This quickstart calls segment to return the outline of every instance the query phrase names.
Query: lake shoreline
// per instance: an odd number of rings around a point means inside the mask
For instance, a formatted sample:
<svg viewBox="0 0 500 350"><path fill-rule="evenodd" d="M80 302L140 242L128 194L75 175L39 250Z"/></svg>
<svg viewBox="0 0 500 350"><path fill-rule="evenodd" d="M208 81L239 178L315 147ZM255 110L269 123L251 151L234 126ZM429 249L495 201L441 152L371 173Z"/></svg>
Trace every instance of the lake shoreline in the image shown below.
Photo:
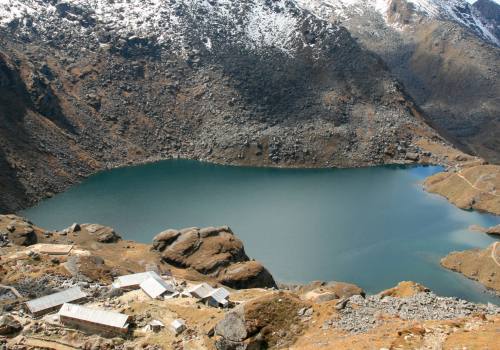
<svg viewBox="0 0 500 350"><path fill-rule="evenodd" d="M74 222L95 222L114 227L128 239L145 242L164 227L177 228L191 226L228 225L234 228L246 242L248 253L267 264L280 281L343 280L366 286L371 291L387 288L404 279L412 279L446 295L466 296L472 292L478 300L483 297L480 290L466 291L471 288L462 281L456 287L440 289L443 284L453 286L458 278L444 272L437 262L450 251L485 246L490 242L481 236L470 241L463 229L474 223L488 225L496 223L496 218L457 210L443 198L424 192L421 183L426 177L443 169L439 167L387 166L352 169L283 169L223 166L184 160L172 160L143 166L115 169L95 175L80 185L21 214L50 229L59 229ZM426 270L431 271L433 282L422 272ZM383 270L385 277L369 277L378 275ZM394 267L393 261L400 261L398 268ZM434 256L430 261L425 255L429 253ZM409 249L411 241L415 249ZM357 220L359 214L365 219ZM368 271L362 266L371 266ZM449 279L446 284L439 281Z"/></svg>

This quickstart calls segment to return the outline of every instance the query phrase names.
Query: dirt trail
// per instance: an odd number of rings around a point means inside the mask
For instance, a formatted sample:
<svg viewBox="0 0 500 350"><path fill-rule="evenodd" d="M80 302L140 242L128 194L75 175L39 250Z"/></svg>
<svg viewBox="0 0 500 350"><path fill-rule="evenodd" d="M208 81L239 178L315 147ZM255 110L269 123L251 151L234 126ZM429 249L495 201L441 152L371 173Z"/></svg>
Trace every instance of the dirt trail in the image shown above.
<svg viewBox="0 0 500 350"><path fill-rule="evenodd" d="M459 172L455 174L466 182L474 189L481 192L484 192L491 195L496 197L500 197L500 195L491 192L487 192L484 190L479 188L474 184L469 181L466 177Z"/></svg>
<svg viewBox="0 0 500 350"><path fill-rule="evenodd" d="M496 257L496 252L497 246L499 242L495 242L492 248L491 257L496 264L496 265L500 267L500 263L498 261Z"/></svg>
<svg viewBox="0 0 500 350"><path fill-rule="evenodd" d="M32 337L28 337L26 340L25 345L32 347L40 348L45 349L66 350L72 350L77 349L79 348L75 347L59 343L59 342L44 340Z"/></svg>

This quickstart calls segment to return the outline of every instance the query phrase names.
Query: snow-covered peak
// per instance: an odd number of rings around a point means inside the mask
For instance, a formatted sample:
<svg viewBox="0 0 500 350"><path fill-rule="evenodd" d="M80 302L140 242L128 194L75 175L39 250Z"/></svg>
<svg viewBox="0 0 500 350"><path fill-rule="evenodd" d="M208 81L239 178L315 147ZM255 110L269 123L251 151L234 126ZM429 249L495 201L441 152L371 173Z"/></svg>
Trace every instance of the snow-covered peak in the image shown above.
<svg viewBox="0 0 500 350"><path fill-rule="evenodd" d="M454 21L468 28L481 37L495 44L500 45L499 41L491 31L485 24L479 13L473 8L472 4L465 0L296 0L299 5L312 11L323 18L330 18L335 17L341 20L345 20L356 15L361 15L366 11L374 11L381 14L388 22L390 10L398 4L406 3L411 6L415 15L434 19ZM405 27L400 23L396 24L392 23L393 27Z"/></svg>

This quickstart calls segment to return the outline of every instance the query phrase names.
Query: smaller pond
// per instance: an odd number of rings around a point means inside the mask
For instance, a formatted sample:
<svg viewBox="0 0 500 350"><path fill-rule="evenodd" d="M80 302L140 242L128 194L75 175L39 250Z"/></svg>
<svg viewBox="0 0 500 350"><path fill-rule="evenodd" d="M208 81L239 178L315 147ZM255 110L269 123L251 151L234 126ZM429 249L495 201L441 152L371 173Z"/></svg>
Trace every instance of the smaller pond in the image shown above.
<svg viewBox="0 0 500 350"><path fill-rule="evenodd" d="M21 213L38 225L50 229L61 229L75 222L94 222L112 226L125 238L149 243L155 234L167 228L180 228L192 226L204 226L229 225L244 242L248 255L262 261L280 282L308 282L314 280L335 280L355 283L372 293L388 288L403 280L411 280L424 284L439 294L464 298L472 301L500 303L498 298L488 293L476 283L440 267L439 260L451 251L485 247L495 240L491 236L467 231L470 225L492 226L500 223L500 218L458 209L439 196L427 194L419 183L426 177L440 170L438 167L418 167L414 168L386 167L355 169L275 169L220 166L185 160L172 160L142 166L119 169L100 173L67 191Z"/></svg>

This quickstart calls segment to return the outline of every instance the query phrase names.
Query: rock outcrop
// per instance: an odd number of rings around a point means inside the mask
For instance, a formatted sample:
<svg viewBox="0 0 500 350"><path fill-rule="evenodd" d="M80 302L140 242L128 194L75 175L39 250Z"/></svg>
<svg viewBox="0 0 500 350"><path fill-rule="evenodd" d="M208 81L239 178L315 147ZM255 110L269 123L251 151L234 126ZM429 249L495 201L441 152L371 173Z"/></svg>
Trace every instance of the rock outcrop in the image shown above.
<svg viewBox="0 0 500 350"><path fill-rule="evenodd" d="M297 0L301 5L310 9L320 17L345 26L362 45L379 56L398 79L432 125L456 145L466 152L476 154L493 163L500 163L500 125L498 117L500 110L500 100L497 93L500 89L499 28L500 5L490 0L481 0L472 5L472 1L460 0L391 0L383 1L361 0Z"/></svg>
<svg viewBox="0 0 500 350"><path fill-rule="evenodd" d="M121 236L117 234L113 228L97 224L81 224L81 228L85 229L93 236L94 236L97 241L103 243L115 243L121 239ZM80 230L76 231L77 232Z"/></svg>
<svg viewBox="0 0 500 350"><path fill-rule="evenodd" d="M178 231L172 229L164 231L155 236L153 240L153 248L161 253L163 261L178 268L190 268L202 274L216 277L219 282L233 288L270 287L275 287L276 283L269 272L258 262L250 260L244 250L242 241L235 236L229 227L186 228Z"/></svg>
<svg viewBox="0 0 500 350"><path fill-rule="evenodd" d="M332 282L315 281L305 285L282 285L281 288L290 290L301 295L305 300L309 300L318 303L327 302L338 299L343 299L348 298L354 295L358 295L365 296L365 292L362 288L350 283L331 281Z"/></svg>
<svg viewBox="0 0 500 350"><path fill-rule="evenodd" d="M10 243L16 245L28 246L37 243L38 238L35 229L31 223L25 219L15 215L0 215L0 235L5 243Z"/></svg>
<svg viewBox="0 0 500 350"><path fill-rule="evenodd" d="M419 293L424 293L430 292L430 289L422 285L415 282L409 281L401 281L394 287L381 292L378 294L382 297L405 298L413 296Z"/></svg>
<svg viewBox="0 0 500 350"><path fill-rule="evenodd" d="M10 315L3 315L1 316L0 317L0 336L6 336L15 334L19 332L23 329L22 325Z"/></svg>
<svg viewBox="0 0 500 350"><path fill-rule="evenodd" d="M218 323L215 328L216 346L217 350L226 350L237 349L246 350L268 348L285 348L291 345L301 333L303 328L301 320L310 319L310 314L312 314L312 308L292 294L281 292L255 299L245 304L226 314L223 320Z"/></svg>
<svg viewBox="0 0 500 350"><path fill-rule="evenodd" d="M495 226L494 226L487 229L486 232L488 234L493 235L500 236L500 224Z"/></svg>

